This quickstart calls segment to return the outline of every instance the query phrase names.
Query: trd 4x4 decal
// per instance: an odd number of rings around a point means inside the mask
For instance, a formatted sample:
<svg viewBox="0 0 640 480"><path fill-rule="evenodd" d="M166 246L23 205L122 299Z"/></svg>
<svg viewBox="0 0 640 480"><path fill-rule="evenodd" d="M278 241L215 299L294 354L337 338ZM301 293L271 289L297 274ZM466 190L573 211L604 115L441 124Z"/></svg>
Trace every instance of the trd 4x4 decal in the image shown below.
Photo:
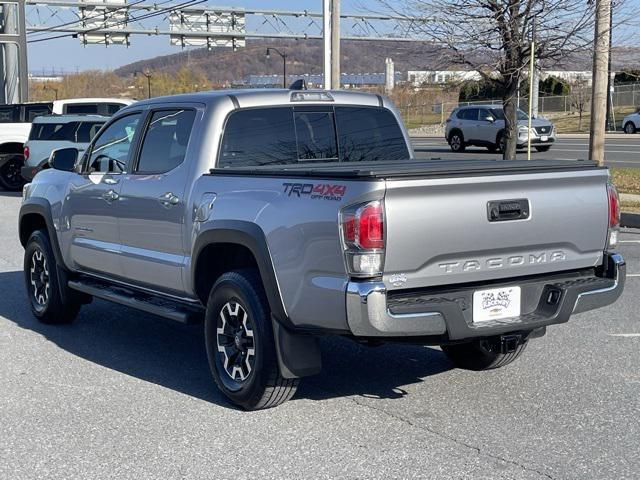
<svg viewBox="0 0 640 480"><path fill-rule="evenodd" d="M283 183L284 192L287 196L306 197L313 199L334 200L341 201L346 192L346 185L323 184L301 183Z"/></svg>

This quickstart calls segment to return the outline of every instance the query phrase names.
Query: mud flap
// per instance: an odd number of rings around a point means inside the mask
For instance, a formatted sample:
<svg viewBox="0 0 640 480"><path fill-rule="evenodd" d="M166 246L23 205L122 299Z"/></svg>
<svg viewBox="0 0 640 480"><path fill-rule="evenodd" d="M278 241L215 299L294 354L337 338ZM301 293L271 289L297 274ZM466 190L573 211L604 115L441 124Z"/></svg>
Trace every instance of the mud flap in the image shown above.
<svg viewBox="0 0 640 480"><path fill-rule="evenodd" d="M299 378L318 374L321 370L321 355L318 338L311 335L304 335L296 334L288 330L284 327L272 316L272 321L274 337L279 366L281 374L284 378Z"/></svg>

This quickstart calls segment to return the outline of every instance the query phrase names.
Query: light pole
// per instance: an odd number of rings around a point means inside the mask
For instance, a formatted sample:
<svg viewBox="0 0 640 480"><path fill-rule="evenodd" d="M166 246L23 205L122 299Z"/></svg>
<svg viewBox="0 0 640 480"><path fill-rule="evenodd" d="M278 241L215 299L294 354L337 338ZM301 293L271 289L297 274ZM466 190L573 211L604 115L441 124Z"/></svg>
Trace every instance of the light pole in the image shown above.
<svg viewBox="0 0 640 480"><path fill-rule="evenodd" d="M140 74L146 77L147 78L148 94L148 98L151 98L151 80L152 74L149 72L139 71L135 71L134 74L134 78L138 76Z"/></svg>
<svg viewBox="0 0 640 480"><path fill-rule="evenodd" d="M283 88L287 88L287 54L282 52L278 49L273 47L269 47L266 51L266 55L267 59L270 59L271 50L275 52L282 57L283 61Z"/></svg>
<svg viewBox="0 0 640 480"><path fill-rule="evenodd" d="M43 90L51 90L54 92L55 96L55 100L58 100L58 89L47 85L44 85Z"/></svg>

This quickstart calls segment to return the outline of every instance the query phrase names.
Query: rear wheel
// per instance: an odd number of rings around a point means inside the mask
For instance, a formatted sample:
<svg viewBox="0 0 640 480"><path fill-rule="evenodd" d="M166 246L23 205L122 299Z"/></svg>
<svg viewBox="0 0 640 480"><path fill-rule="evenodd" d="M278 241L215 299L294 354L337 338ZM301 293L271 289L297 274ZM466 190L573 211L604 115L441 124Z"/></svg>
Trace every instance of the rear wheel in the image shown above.
<svg viewBox="0 0 640 480"><path fill-rule="evenodd" d="M501 346L500 337L478 340L466 343L447 345L441 345L442 350L457 367L465 369L478 371L499 368L509 364L516 360L522 353L526 347L528 341L526 340L516 346L514 350L508 353L502 353Z"/></svg>
<svg viewBox="0 0 640 480"><path fill-rule="evenodd" d="M629 134L633 134L636 133L636 127L634 123L632 122L627 122L624 127L624 129L625 133Z"/></svg>
<svg viewBox="0 0 640 480"><path fill-rule="evenodd" d="M464 152L465 148L464 138L460 132L456 131L450 134L449 141L450 147L453 152L459 153Z"/></svg>
<svg viewBox="0 0 640 480"><path fill-rule="evenodd" d="M71 323L76 317L82 305L68 286L59 284L58 268L48 236L43 230L37 230L31 234L25 249L24 266L25 282L31 308L33 314L40 322L48 324L64 324Z"/></svg>
<svg viewBox="0 0 640 480"><path fill-rule="evenodd" d="M507 140L506 136L502 133L500 133L497 139L496 145L498 150L502 153L506 152Z"/></svg>
<svg viewBox="0 0 640 480"><path fill-rule="evenodd" d="M546 152L550 150L551 146L536 146L535 149L539 152Z"/></svg>
<svg viewBox="0 0 640 480"><path fill-rule="evenodd" d="M23 165L23 156L16 154L10 156L0 168L0 186L9 191L17 191L21 189L25 182L21 174L21 168Z"/></svg>
<svg viewBox="0 0 640 480"><path fill-rule="evenodd" d="M253 269L224 273L216 282L210 293L207 305L205 320L205 341L211 371L220 390L234 403L247 410L256 410L274 407L290 399L295 393L299 379L286 379L281 376L277 359L268 303L259 275Z"/></svg>

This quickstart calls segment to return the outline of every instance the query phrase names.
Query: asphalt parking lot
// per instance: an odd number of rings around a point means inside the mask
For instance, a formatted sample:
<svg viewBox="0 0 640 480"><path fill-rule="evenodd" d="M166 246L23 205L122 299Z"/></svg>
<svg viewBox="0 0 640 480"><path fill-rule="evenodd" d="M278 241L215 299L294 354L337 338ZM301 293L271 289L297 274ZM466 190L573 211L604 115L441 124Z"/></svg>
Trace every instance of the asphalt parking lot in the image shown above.
<svg viewBox="0 0 640 480"><path fill-rule="evenodd" d="M640 308L640 231L625 230L620 250L628 262L627 288L619 302L608 308L575 316L568 324L549 328L546 336L531 343L519 361L503 369L480 373L453 369L439 349L414 346L361 347L343 339L329 339L323 342L323 373L304 382L293 400L275 409L247 414L231 407L213 385L206 361L201 327L168 323L126 308L97 301L84 308L74 325L59 327L39 325L30 314L22 284L22 251L15 233L20 196L0 192L0 479L60 479L133 478L140 479L301 478L371 478L570 479L637 478L640 467L638 448L640 441Z"/></svg>
<svg viewBox="0 0 640 480"><path fill-rule="evenodd" d="M640 134L634 135L615 134L608 136L605 143L606 163L613 167L627 167L636 168L640 167ZM497 159L502 157L498 154L490 154L486 148L470 147L462 154L453 154L444 138L412 138L412 140L417 158L471 158L475 157L483 159ZM532 151L532 159L547 159L572 160L588 158L588 138L583 135L580 136L561 136L548 152L542 152ZM527 159L526 151L521 151L516 155L520 159Z"/></svg>

